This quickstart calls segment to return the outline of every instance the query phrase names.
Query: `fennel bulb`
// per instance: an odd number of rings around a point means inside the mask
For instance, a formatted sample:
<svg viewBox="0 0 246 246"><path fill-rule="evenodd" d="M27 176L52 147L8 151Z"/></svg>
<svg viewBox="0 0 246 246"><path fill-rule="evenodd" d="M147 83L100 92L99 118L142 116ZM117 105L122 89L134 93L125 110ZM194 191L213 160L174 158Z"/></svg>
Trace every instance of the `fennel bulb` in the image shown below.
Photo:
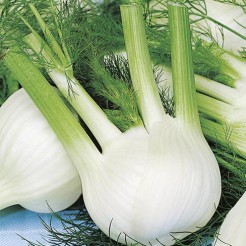
<svg viewBox="0 0 246 246"><path fill-rule="evenodd" d="M242 7L238 6L232 1L231 3L225 2L221 2L213 0L205 0L207 14L208 18L203 19L197 23L198 27L208 27L212 35L219 45L230 52L237 53L242 47L246 47L246 39L245 41L246 34L246 30L245 26L246 20L246 16L245 12ZM232 32L232 31L236 31L240 35L244 36L244 39ZM240 4L243 6L243 3ZM225 28L228 27L229 29Z"/></svg>
<svg viewBox="0 0 246 246"><path fill-rule="evenodd" d="M191 20L192 22L192 27L197 35L207 41L215 40L219 46L230 52L240 55L240 50L246 46L246 30L245 25L246 21L245 8L245 3L238 1L227 1L205 0L189 0L184 2L188 6ZM149 2L153 16L151 17L151 21L158 25L166 25L168 21L166 17L166 6L168 1L157 1L153 0Z"/></svg>
<svg viewBox="0 0 246 246"><path fill-rule="evenodd" d="M81 183L77 172L73 164L66 151L44 117L39 111L24 89L20 89L7 99L0 109L0 204L0 210L12 205L19 204L25 208L37 212L49 212L52 210L57 211L62 210L70 206L77 200L81 193Z"/></svg>
<svg viewBox="0 0 246 246"><path fill-rule="evenodd" d="M246 192L245 192L236 204L229 212L225 218L218 232L217 238L216 239L213 245L216 246L224 246L228 245L235 246L245 246L246 242L246 235L245 231L246 227Z"/></svg>
<svg viewBox="0 0 246 246"><path fill-rule="evenodd" d="M79 87L78 83L65 84L64 72L56 76L51 76L60 89L62 93L68 93L70 85L75 92L72 99L74 106L98 141L102 150L101 154L84 131L65 109L59 98L54 95L47 101L47 95L53 94L45 79L28 58L19 51L8 53L5 58L6 63L27 91L33 98L64 145L76 166L82 181L84 201L89 214L102 231L113 239L124 244L137 243L156 245L175 245L175 239L180 239L197 230L208 222L214 213L219 202L221 191L221 179L217 162L201 132L194 94L194 87L192 83L191 54L183 51L188 47L183 45L176 50L176 56L181 55L181 67L188 72L179 80L175 80L176 119L165 114L155 83L148 51L144 27L142 8L137 5L126 5L121 7L128 56L134 89L137 95L139 111L144 123L123 133L112 124L84 90ZM187 43L187 16L186 9L175 4L171 9L176 19L176 8L182 12L177 22L172 24L173 28L181 26L183 41L176 44ZM45 51L48 58L50 53L47 47L43 46ZM38 82L34 84L30 78L34 76ZM64 60L58 48L56 53ZM94 119L95 114L97 120L95 125ZM23 74L24 67L28 67ZM52 103L57 107L52 107ZM182 56L183 52L187 55Z"/></svg>
<svg viewBox="0 0 246 246"><path fill-rule="evenodd" d="M172 245L176 241L172 238L180 239L195 231L206 224L214 212L220 197L220 176L217 164L212 153L202 135L184 126L182 122L167 116L161 122L156 122L148 132L144 127L135 128L124 133L103 151L103 162L89 172L80 171L84 189L83 195L87 209L92 218L102 231L115 240L131 243L137 241L144 244L159 245Z"/></svg>

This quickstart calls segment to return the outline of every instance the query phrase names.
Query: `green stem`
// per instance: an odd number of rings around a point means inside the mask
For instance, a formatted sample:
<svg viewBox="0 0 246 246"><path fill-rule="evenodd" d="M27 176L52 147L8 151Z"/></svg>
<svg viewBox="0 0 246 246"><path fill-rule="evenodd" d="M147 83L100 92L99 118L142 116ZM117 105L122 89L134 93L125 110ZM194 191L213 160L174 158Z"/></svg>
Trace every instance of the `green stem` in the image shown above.
<svg viewBox="0 0 246 246"><path fill-rule="evenodd" d="M233 155L222 150L218 149L213 149L213 150L217 156L221 156L225 159L230 162L233 162L237 161L235 162L245 165L245 159L241 157Z"/></svg>
<svg viewBox="0 0 246 246"><path fill-rule="evenodd" d="M54 131L63 144L77 168L81 171L85 165L96 165L100 163L101 159L101 155L87 134L75 118L62 101L61 99L52 87L43 76L40 71L36 68L30 59L21 51L19 47L15 47L9 51L5 57L6 64L11 71L27 92L37 106L43 114Z"/></svg>
<svg viewBox="0 0 246 246"><path fill-rule="evenodd" d="M230 119L226 116L230 116L231 111L232 113L233 108L232 106L226 103L220 101L208 96L198 93L197 94L197 101L200 114L201 113L203 113L217 121L221 123L225 123L230 124Z"/></svg>
<svg viewBox="0 0 246 246"><path fill-rule="evenodd" d="M60 28L59 27L59 23L56 13L57 11L53 1L50 1L50 5L51 3L53 17L55 21L59 38L61 42L62 49L66 58L67 58L68 64L72 64L71 61L71 59L65 43L64 40L62 32Z"/></svg>
<svg viewBox="0 0 246 246"><path fill-rule="evenodd" d="M216 158L219 164L225 168L229 170L233 173L238 174L239 172L238 168L234 166L230 163L220 157L216 156Z"/></svg>
<svg viewBox="0 0 246 246"><path fill-rule="evenodd" d="M239 129L231 128L225 125L223 125L201 117L200 120L202 128L202 130L207 139L215 143L219 143L221 145L227 148L232 149L233 152L244 158L246 158L246 142L244 128Z"/></svg>
<svg viewBox="0 0 246 246"><path fill-rule="evenodd" d="M246 119L245 108L241 107L237 107L218 100L208 96L198 93L197 94L197 99L199 111L201 113L203 113L214 120L222 124L230 126L235 129L240 128L245 125L246 121Z"/></svg>
<svg viewBox="0 0 246 246"><path fill-rule="evenodd" d="M142 6L135 4L130 4L128 5L123 5L120 7L123 27L124 36L132 81L134 89L137 95L138 105L142 118L147 130L149 130L153 124L157 121L162 121L165 114L157 88L155 82L152 65L147 44L147 40L145 30L145 23L144 25Z"/></svg>
<svg viewBox="0 0 246 246"><path fill-rule="evenodd" d="M229 87L195 74L196 86L196 90L203 93L196 92L196 98L198 106L199 112L204 114L213 119L221 123L228 124L228 125L233 124L234 126L239 125L246 121L245 115L243 107L237 106L238 102L240 98L238 90ZM170 68L163 65L161 67L163 71L162 80L168 82L168 84L171 84L172 76L172 72Z"/></svg>
<svg viewBox="0 0 246 246"><path fill-rule="evenodd" d="M245 59L232 53L233 52L225 51L223 54L223 58L227 60L227 61L233 69L229 70L226 74L234 78L235 82L233 83L235 84L234 87L237 87L241 80L245 85L246 83L246 72L245 74L246 63Z"/></svg>
<svg viewBox="0 0 246 246"><path fill-rule="evenodd" d="M68 77L64 70L54 69L48 73L50 77L55 83L60 91L66 98L81 117L85 123L90 129L102 148L104 150L109 143L117 137L122 132L109 120L104 112L95 102L85 90L74 77Z"/></svg>
<svg viewBox="0 0 246 246"><path fill-rule="evenodd" d="M207 95L217 99L223 102L225 102L232 105L237 106L237 102L240 97L239 95L239 91L237 89L233 88L230 87L215 81L209 79L205 77L198 75L195 74L195 83L196 91ZM162 75L162 80L167 82L171 84L172 76L172 69L162 64L160 66L163 72Z"/></svg>
<svg viewBox="0 0 246 246"><path fill-rule="evenodd" d="M104 112L95 102L79 83L73 75L71 76L67 71L65 67L56 66L53 62L54 58L51 54L50 49L47 44L42 44L39 39L38 40L34 34L30 34L24 37L24 41L32 48L34 52L42 56L45 60L44 65L46 70L50 77L59 89L64 96L70 103L72 105L89 128L103 149L107 146L107 144L121 134L120 130L109 120Z"/></svg>
<svg viewBox="0 0 246 246"><path fill-rule="evenodd" d="M169 25L171 37L171 46L172 66L173 82L175 105L176 118L179 118L183 123L200 131L200 125L196 100L195 80L192 62L192 55L191 34L190 29L188 12L187 8L183 5L176 3L169 3L168 7Z"/></svg>
<svg viewBox="0 0 246 246"><path fill-rule="evenodd" d="M103 111L94 101L74 77L73 73L73 69L64 41L61 40L63 50L60 46L37 10L33 4L29 4L29 6L35 16L42 31L47 41L47 44L41 37L22 16L22 19L32 32L32 33L24 37L24 41L28 44L31 49L44 59L44 66L50 77L70 103L73 106L92 132L98 141L102 149L106 147L108 143L121 134L120 130L109 120ZM63 35L58 27L58 33L61 39ZM73 96L69 93L72 92Z"/></svg>
<svg viewBox="0 0 246 246"><path fill-rule="evenodd" d="M51 46L53 51L58 55L59 59L64 67L67 69L71 70L71 75L72 73L72 68L69 57L67 58L64 54L58 43L56 41L54 37L48 27L45 23L38 11L33 4L29 4L29 6L36 18L44 34Z"/></svg>
<svg viewBox="0 0 246 246"><path fill-rule="evenodd" d="M215 98L221 101L234 105L235 103L239 98L239 94L237 90L235 89L220 83L206 78L198 75L195 75L196 85L196 90L207 95Z"/></svg>
<svg viewBox="0 0 246 246"><path fill-rule="evenodd" d="M39 51L42 51L42 54L44 59L44 63L48 64L52 64L52 66L59 67L63 66L62 65L61 62L57 59L54 58L54 55L51 49L44 41L40 35L35 31L27 20L19 13L20 14L18 14L27 27L31 30L31 34L26 35L23 39L28 44L29 41L30 43L35 46L30 48L37 49L39 46Z"/></svg>

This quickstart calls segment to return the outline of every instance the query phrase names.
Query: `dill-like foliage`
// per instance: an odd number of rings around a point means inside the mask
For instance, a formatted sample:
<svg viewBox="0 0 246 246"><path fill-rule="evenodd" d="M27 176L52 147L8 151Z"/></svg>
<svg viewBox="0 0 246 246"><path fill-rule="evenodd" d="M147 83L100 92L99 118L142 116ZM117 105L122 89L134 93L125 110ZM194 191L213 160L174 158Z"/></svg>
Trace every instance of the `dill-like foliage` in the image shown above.
<svg viewBox="0 0 246 246"><path fill-rule="evenodd" d="M85 1L85 6L92 7L89 12L87 7L72 7L74 14L67 15L63 22L62 28L64 39L75 66L75 71L79 71L82 78L88 78L89 65L84 67L80 64L86 64L86 59L90 59L92 54L99 58L106 54L121 51L125 49L122 28L119 13L119 6L122 1L103 1L102 5L94 4L93 6ZM226 60L222 56L222 51L218 49L216 41L212 36L211 32L207 29L198 34L199 29L193 28L193 61L195 73L218 81L228 85L232 85L233 80L230 76L226 75L232 69ZM146 31L151 57L154 64L158 64L163 63L171 67L171 52L170 35L168 27L168 22L160 25L155 20L157 10L151 5L151 1L142 1L144 8L144 17L146 21ZM194 8L206 13L206 4L195 1L186 1L193 7L189 7L195 12ZM158 5L158 15L165 18L167 17L167 11L164 1L157 1ZM200 37L205 35L211 42L207 43ZM78 68L76 64L79 64Z"/></svg>
<svg viewBox="0 0 246 246"><path fill-rule="evenodd" d="M213 36L211 29L207 22L208 21L215 23L217 26L222 39L224 34L223 30L229 28L216 20L208 16L207 10L206 1L202 0L185 0L183 1L189 10L190 20L192 31L192 39L193 49L192 53L194 69L195 73L206 77L230 86L233 86L233 78L227 75L229 71L234 70L222 56L223 50L219 48L217 38ZM154 58L155 63L164 63L169 66L171 65L170 45L166 40L170 40L168 29L168 20L167 1L156 0L154 1L147 1L148 3L146 9L146 24L152 30L157 30L159 32L155 38L155 47L154 54L158 54ZM235 5L240 5L237 1L225 1L221 0L221 2L229 2ZM204 20L203 26L198 24L199 20ZM152 44L150 41L150 48L152 54L153 52ZM245 4L241 4L242 8L245 8ZM236 32L235 35L240 36L242 35ZM152 32L151 36L155 35L153 31ZM241 26L245 26L242 22ZM162 34L162 38L158 38ZM244 35L242 38L245 39ZM204 24L207 23L207 26Z"/></svg>
<svg viewBox="0 0 246 246"><path fill-rule="evenodd" d="M57 6L57 14L54 19L54 7L51 1L40 1L33 1L40 12L60 45L65 43L75 75L100 106L104 109L110 120L123 131L142 123L137 108L135 93L132 88L127 60L121 55L115 55L112 53L124 50L124 41L119 12L119 1L104 1L102 5L84 0L82 5L76 0L66 1ZM176 245L187 246L200 246L205 243L209 243L214 237L225 216L246 189L245 179L238 170L245 170L245 160L236 156L231 149L210 143L221 167L222 179L222 198L217 211L208 224L195 233L180 241L176 240ZM52 226L52 219L49 224L42 222L49 234L45 239L50 245L107 246L120 245L101 232L91 219L84 206L83 202L81 202L64 216L53 213L63 224L63 231L58 231ZM7 48L15 42L21 43L20 38L29 33L28 29L21 20L17 12L26 18L41 35L40 29L27 6L28 1L12 1L3 1L1 16L1 27L4 34L1 40L1 47ZM163 63L171 65L170 44L170 36L166 25L154 24L153 17L165 15L165 10L152 12L149 1L145 10L146 30L151 54L154 64ZM229 68L227 63L221 57L214 45L208 45L197 38L193 38L193 55L195 71L207 77L223 81L231 81L224 76L223 69ZM173 116L174 101L169 95L167 90L159 90L166 112ZM4 77L0 77L1 92L5 95L6 84L2 82ZM29 242L29 245L42 246L37 242ZM158 71L155 82L159 83ZM62 34L62 39L59 33L59 29Z"/></svg>
<svg viewBox="0 0 246 246"><path fill-rule="evenodd" d="M105 111L108 117L117 127L123 131L125 131L131 127L142 124L142 122L138 112L137 104L136 100L136 96L131 84L130 74L127 60L121 55L110 54L104 58L104 65L98 63L98 61L93 62L93 67L95 74L95 76L92 82L93 92L101 97L102 97L105 102Z"/></svg>
<svg viewBox="0 0 246 246"><path fill-rule="evenodd" d="M25 0L21 1L15 0L3 0L0 4L0 32L1 36L0 41L0 47L3 49L9 49L12 45L17 44L23 45L23 37L29 33L30 31L26 24L21 20L21 16L24 16L26 20L30 23L35 30L39 29L38 23L34 21L33 15L29 7L28 8L28 3L33 3L37 6L40 11L40 13L44 19L49 25L49 28L54 29L55 27L55 22L53 21L52 14L53 13L52 8L50 1L44 1L40 0L34 1Z"/></svg>
<svg viewBox="0 0 246 246"><path fill-rule="evenodd" d="M48 233L47 237L44 238L50 245L55 246L109 246L122 245L118 243L111 240L102 232L98 228L93 222L90 217L84 206L82 198L77 203L63 214L62 216L57 213L53 213L53 216L60 220L62 225L62 230L58 230L54 228L52 222L52 217L49 223L45 223L42 219L41 222ZM44 244L39 242L32 242L27 239L29 238L22 238L28 242L30 246L44 246Z"/></svg>

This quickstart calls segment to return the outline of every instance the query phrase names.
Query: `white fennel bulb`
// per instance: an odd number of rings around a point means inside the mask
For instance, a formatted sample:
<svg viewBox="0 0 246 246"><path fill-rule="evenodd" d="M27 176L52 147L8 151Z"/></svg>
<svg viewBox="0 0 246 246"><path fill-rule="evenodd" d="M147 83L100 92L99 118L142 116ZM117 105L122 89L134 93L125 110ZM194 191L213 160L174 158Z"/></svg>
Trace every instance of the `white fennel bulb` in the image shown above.
<svg viewBox="0 0 246 246"><path fill-rule="evenodd" d="M204 40L211 41L211 38L215 40L223 48L228 51L236 54L240 54L239 51L246 47L246 30L245 26L246 20L245 7L245 3L242 1L229 1L207 0L189 0L185 2L189 9L190 15L192 22L192 28L198 31L199 38L203 38ZM165 14L163 14L166 10L167 0L161 1L152 0L149 4L150 9L152 10L151 21L159 25L163 25L167 24L167 18ZM204 34L206 35L199 35Z"/></svg>
<svg viewBox="0 0 246 246"><path fill-rule="evenodd" d="M236 204L229 212L225 218L218 232L218 235L213 245L216 246L225 246L229 245L234 246L245 246L246 242L246 232L245 234L246 226L246 192L245 192Z"/></svg>
<svg viewBox="0 0 246 246"><path fill-rule="evenodd" d="M246 34L246 30L245 26L246 20L246 15L243 9L232 2L232 3L221 2L213 0L205 0L207 11L207 16L210 18L201 21L198 25L200 24L206 26L205 21L209 24L210 31L215 39L217 39L218 43L222 46L227 50L231 52L237 53L242 47L246 47L246 39L245 41ZM235 30L239 34L245 37L243 38L232 32L231 30ZM217 24L216 21L229 28L223 28L223 26ZM223 29L223 36L221 33L221 26Z"/></svg>
<svg viewBox="0 0 246 246"><path fill-rule="evenodd" d="M37 54L42 54L52 67L46 68L50 76L62 93L67 96L69 89L74 92L71 103L89 128L103 151L99 151L80 125L72 117L70 112L65 109L58 96L53 95L49 85L43 76L27 57L18 50L10 52L5 56L5 61L8 66L34 100L66 148L80 175L83 188L83 196L87 210L94 221L102 231L113 239L124 244L167 245L175 245L175 238L180 239L196 231L210 220L214 213L219 202L221 193L221 179L218 164L201 131L196 103L193 73L191 62L191 47L189 25L186 8L177 4L170 6L174 45L172 52L174 57L181 57L173 65L176 77L174 81L174 87L176 107L176 115L174 119L164 111L155 82L147 45L142 8L138 5L122 5L122 20L131 76L134 90L137 96L138 107L143 123L123 133L110 121L99 107L73 77L72 68L67 66L68 58L55 41L38 12L32 5L30 6L46 36L47 40L54 42L49 46L33 31L27 42ZM35 84L30 78L36 76ZM62 58L51 55L55 53Z"/></svg>
<svg viewBox="0 0 246 246"><path fill-rule="evenodd" d="M103 152L103 162L88 172L80 171L83 182L85 203L90 215L101 230L115 240L131 243L137 241L146 245L162 245L173 245L175 241L172 237L180 239L197 230L208 222L214 212L220 198L220 175L217 163L212 153L202 135L191 129L184 127L182 122L167 116L160 122L156 122L150 129L148 133L144 127L132 129L124 133L113 141Z"/></svg>
<svg viewBox="0 0 246 246"><path fill-rule="evenodd" d="M67 153L48 123L36 106L27 94L23 88L16 92L4 103L0 109L0 210L12 205L18 204L30 210L38 212L50 212L50 209L57 211L62 210L70 206L77 200L81 193L81 183L77 171Z"/></svg>
<svg viewBox="0 0 246 246"><path fill-rule="evenodd" d="M176 64L174 59L173 67L181 69L174 69L179 79L175 80L174 86L176 107L176 118L171 117L164 112L155 82L147 46L141 7L136 5L123 5L121 9L123 28L133 87L137 95L139 110L145 125L133 128L117 136L103 148L102 156L98 160L98 165L88 167L87 173L78 167L82 179L84 190L83 194L86 206L93 220L105 233L115 240L124 244L165 245L175 245L175 239L181 239L205 225L211 218L215 211L220 199L221 189L221 182L220 173L217 162L200 129L198 114L194 96L195 90L192 80L192 70L190 65L191 53L187 52L187 46L191 47L189 41L189 31L185 35L183 30L187 31L188 23L185 7L177 5L170 6L170 23L174 41L178 46L172 48L172 53L174 57L179 54L180 59ZM177 41L179 30L184 35L182 40ZM187 73L182 73L180 78L180 71L187 71Z"/></svg>

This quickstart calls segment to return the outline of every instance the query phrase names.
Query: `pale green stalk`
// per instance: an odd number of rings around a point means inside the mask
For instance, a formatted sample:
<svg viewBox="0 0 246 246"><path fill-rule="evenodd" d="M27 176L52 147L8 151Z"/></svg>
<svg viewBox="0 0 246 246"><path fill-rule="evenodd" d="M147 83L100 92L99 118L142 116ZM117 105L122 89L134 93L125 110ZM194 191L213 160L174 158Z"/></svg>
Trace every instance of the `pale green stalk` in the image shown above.
<svg viewBox="0 0 246 246"><path fill-rule="evenodd" d="M216 157L216 158L220 165L231 171L232 173L239 174L240 172L238 168L232 165L232 164L225 160L219 157ZM244 176L246 177L246 173Z"/></svg>
<svg viewBox="0 0 246 246"><path fill-rule="evenodd" d="M44 61L49 64L52 64L52 66L59 67L63 66L62 65L61 62L54 57L54 52L52 52L52 48L51 50L47 44L46 46L46 44L39 34L35 31L26 19L19 13L19 15L22 20L31 31L33 33L29 34L33 36L33 40L35 36L35 43L33 43L33 44L37 50L37 47L41 47L40 48L39 52L43 52L41 53L44 54ZM25 41L25 36L24 39Z"/></svg>
<svg viewBox="0 0 246 246"><path fill-rule="evenodd" d="M29 6L36 18L39 24L39 25L47 39L54 52L55 53L57 54L59 59L64 67L67 69L71 70L70 72L72 73L72 67L69 59L64 55L63 51L55 39L48 27L43 20L41 16L38 11L33 4L29 4Z"/></svg>
<svg viewBox="0 0 246 246"><path fill-rule="evenodd" d="M245 109L245 100L242 93L238 90L198 75L195 75L195 81L197 93L197 98L199 110L200 112L204 113L220 122L227 122L229 125L231 121L238 122L243 120L243 112ZM172 77L172 72L171 68L161 65L160 67L162 70L161 80L165 82L165 85L160 84L159 86L164 86L164 88L173 86ZM172 96L172 90L169 95Z"/></svg>
<svg viewBox="0 0 246 246"><path fill-rule="evenodd" d="M61 29L57 26L59 26L59 22L56 14L57 10L57 6L54 5L53 1L50 1L50 3L52 7L52 11L53 17L55 21L57 27L57 31L61 42L62 49L64 53L64 54L67 59L68 64L71 64L71 59L69 55L69 53L67 49L66 45L64 41L63 35Z"/></svg>
<svg viewBox="0 0 246 246"><path fill-rule="evenodd" d="M238 99L239 97L239 92L235 89L220 83L198 75L195 75L196 85L196 89L197 91L205 94L215 98L224 102L226 102L233 105Z"/></svg>
<svg viewBox="0 0 246 246"><path fill-rule="evenodd" d="M240 91L236 89L220 83L202 76L195 74L195 81L196 91L207 95L229 104L237 106L239 101L241 97ZM160 68L163 72L161 75L161 80L165 82L170 86L172 85L172 69L162 64L161 63Z"/></svg>
<svg viewBox="0 0 246 246"><path fill-rule="evenodd" d="M227 74L233 78L234 78L234 87L240 89L241 86L246 87L246 60L243 58L231 52L227 51L223 54L224 59L226 59L229 64L234 68L234 71L228 71Z"/></svg>
<svg viewBox="0 0 246 246"><path fill-rule="evenodd" d="M152 66L148 49L147 44L145 29L145 24L144 24L142 7L137 5L131 4L133 5L122 5L120 9L121 9L121 14L126 48L129 64L133 86L135 91L137 95L138 105L140 112L146 128L149 131L154 122L161 121L165 114L157 88L155 82Z"/></svg>
<svg viewBox="0 0 246 246"><path fill-rule="evenodd" d="M171 44L172 67L173 83L175 106L175 111L176 117L189 126L200 130L200 125L196 100L195 85L195 81L192 61L190 28L187 8L183 5L179 5L178 3L170 3L168 6L169 21L169 25L172 43Z"/></svg>
<svg viewBox="0 0 246 246"><path fill-rule="evenodd" d="M229 124L237 122L240 123L245 122L246 124L246 114L244 118L245 119L243 122L243 115L241 116L239 115L245 112L240 109L236 108L233 106L229 104L225 103L221 101L205 95L200 93L197 93L197 100L198 104L199 112L207 115L213 119L223 124ZM238 113L238 117L232 117L237 115L236 114L236 113Z"/></svg>
<svg viewBox="0 0 246 246"><path fill-rule="evenodd" d="M75 109L90 129L102 148L103 148L116 137L121 134L120 130L109 120L103 111L83 88L74 76L72 67L70 63L70 58L65 55L40 15L34 6L30 5L31 9L35 15L38 22L48 42L51 46L44 42L38 33L27 23L26 23L32 32L31 34L26 36L24 40L34 52L42 56L44 60L44 65L50 77L70 103ZM66 48L64 53L67 54Z"/></svg>
<svg viewBox="0 0 246 246"><path fill-rule="evenodd" d="M234 152L243 157L246 158L246 141L244 131L244 127L236 129L237 128L230 128L230 126L224 125L222 125L211 120L203 118L200 118L200 120L203 132L207 139L212 141L213 142L218 143L225 147L233 150Z"/></svg>
<svg viewBox="0 0 246 246"><path fill-rule="evenodd" d="M63 144L77 168L80 170L86 165L93 163L95 166L100 164L101 159L101 155L97 148L72 114L52 87L43 76L39 70L35 67L30 59L17 47L15 47L6 54L5 61L8 67L24 88L37 106L43 114L54 131Z"/></svg>

